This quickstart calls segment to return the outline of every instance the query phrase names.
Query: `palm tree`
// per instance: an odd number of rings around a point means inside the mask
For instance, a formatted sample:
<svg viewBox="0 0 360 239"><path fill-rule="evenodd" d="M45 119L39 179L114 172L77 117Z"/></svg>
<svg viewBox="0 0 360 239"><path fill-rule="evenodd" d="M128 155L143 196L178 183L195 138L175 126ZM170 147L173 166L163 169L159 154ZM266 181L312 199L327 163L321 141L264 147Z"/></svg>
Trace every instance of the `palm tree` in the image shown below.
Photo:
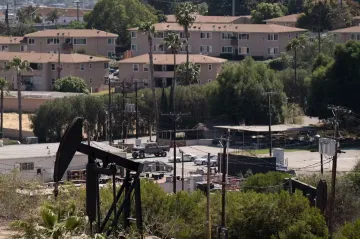
<svg viewBox="0 0 360 239"><path fill-rule="evenodd" d="M147 22L141 24L138 30L144 34L146 34L148 38L149 49L149 53L150 73L150 84L152 91L152 95L154 104L155 112L155 118L156 130L160 129L159 128L159 116L157 100L155 86L154 73L153 54L153 38L155 31L155 27L154 27L152 22ZM156 141L157 139L159 137L156 137Z"/></svg>
<svg viewBox="0 0 360 239"><path fill-rule="evenodd" d="M193 3L189 2L183 2L178 4L175 10L175 15L177 23L182 26L184 27L184 31L186 39L186 46L185 44L186 50L186 56L187 54L186 61L187 71L188 71L189 59L189 51L188 47L189 33L189 29L190 25L194 23L196 19L197 10L198 10L196 6ZM187 73L186 71L186 77L188 74L188 72Z"/></svg>
<svg viewBox="0 0 360 239"><path fill-rule="evenodd" d="M294 83L296 88L298 88L297 79L297 53L298 49L304 48L306 43L305 37L302 35L299 37L295 38L290 41L286 47L286 50L289 51L294 51Z"/></svg>
<svg viewBox="0 0 360 239"><path fill-rule="evenodd" d="M0 138L4 137L3 136L3 109L4 93L4 89L7 85L8 83L4 78L0 78L0 83L1 97L0 102L1 100L0 105L1 116L0 133Z"/></svg>
<svg viewBox="0 0 360 239"><path fill-rule="evenodd" d="M7 63L5 69L7 70L14 69L16 72L16 78L18 97L18 104L19 124L19 141L22 142L22 112L21 85L22 85L21 74L22 71L32 71L32 67L31 69L30 64L27 60L22 60L22 59L18 57L14 57L12 60Z"/></svg>
<svg viewBox="0 0 360 239"><path fill-rule="evenodd" d="M171 88L173 95L172 93L173 98L169 100L172 100L173 104L173 114L172 112L174 119L174 145L173 143L174 151L174 175L173 173L174 180L174 184L173 192L176 193L176 142L176 113L175 98L176 78L176 55L182 46L182 43L178 34L173 33L169 33L164 39L164 45L168 47L171 51L174 57L174 75Z"/></svg>

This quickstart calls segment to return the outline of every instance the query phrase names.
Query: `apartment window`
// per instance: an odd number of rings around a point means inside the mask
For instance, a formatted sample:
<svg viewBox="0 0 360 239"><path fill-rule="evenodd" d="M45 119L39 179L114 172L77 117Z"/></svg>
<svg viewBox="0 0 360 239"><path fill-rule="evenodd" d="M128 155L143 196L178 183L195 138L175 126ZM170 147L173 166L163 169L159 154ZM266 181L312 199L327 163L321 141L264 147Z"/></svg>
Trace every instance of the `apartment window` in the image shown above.
<svg viewBox="0 0 360 239"><path fill-rule="evenodd" d="M28 41L29 46L30 45L34 45L35 43L35 39L33 38L29 38Z"/></svg>
<svg viewBox="0 0 360 239"><path fill-rule="evenodd" d="M133 31L131 33L131 38L137 38L137 32Z"/></svg>
<svg viewBox="0 0 360 239"><path fill-rule="evenodd" d="M212 71L212 65L210 64L208 64L208 70L211 71Z"/></svg>
<svg viewBox="0 0 360 239"><path fill-rule="evenodd" d="M231 46L223 46L222 49L222 53L233 53L233 47Z"/></svg>
<svg viewBox="0 0 360 239"><path fill-rule="evenodd" d="M185 32L181 32L179 33L180 37L181 38L186 38L186 36ZM189 31L188 33L188 39L189 37L189 40L191 35Z"/></svg>
<svg viewBox="0 0 360 239"><path fill-rule="evenodd" d="M268 34L268 41L277 41L278 39L278 34Z"/></svg>
<svg viewBox="0 0 360 239"><path fill-rule="evenodd" d="M55 64L51 64L51 70L54 71L56 70L56 68Z"/></svg>
<svg viewBox="0 0 360 239"><path fill-rule="evenodd" d="M139 65L137 64L133 64L133 72L138 72L139 70Z"/></svg>
<svg viewBox="0 0 360 239"><path fill-rule="evenodd" d="M55 83L55 79L52 79L52 85L56 84Z"/></svg>
<svg viewBox="0 0 360 239"><path fill-rule="evenodd" d="M167 66L166 65L162 65L162 71L167 71Z"/></svg>
<svg viewBox="0 0 360 239"><path fill-rule="evenodd" d="M144 86L148 86L148 79L143 79L143 84Z"/></svg>
<svg viewBox="0 0 360 239"><path fill-rule="evenodd" d="M154 45L154 52L163 52L164 50L164 46L161 44L157 44L159 45Z"/></svg>
<svg viewBox="0 0 360 239"><path fill-rule="evenodd" d="M80 70L83 71L85 70L85 68L84 64L80 64Z"/></svg>
<svg viewBox="0 0 360 239"><path fill-rule="evenodd" d="M233 33L225 32L224 34L224 31L221 35L223 40L231 39L233 37Z"/></svg>
<svg viewBox="0 0 360 239"><path fill-rule="evenodd" d="M291 34L290 32L288 35L289 40L290 39L292 35Z"/></svg>
<svg viewBox="0 0 360 239"><path fill-rule="evenodd" d="M25 51L25 46L21 45L20 47L20 51L23 52Z"/></svg>
<svg viewBox="0 0 360 239"><path fill-rule="evenodd" d="M109 63L105 62L107 63L104 63L104 69L108 69L109 67Z"/></svg>
<svg viewBox="0 0 360 239"><path fill-rule="evenodd" d="M115 45L115 39L113 38L109 38L108 40L108 44L111 45Z"/></svg>
<svg viewBox="0 0 360 239"><path fill-rule="evenodd" d="M196 64L196 68L200 71L201 71L201 65L200 64Z"/></svg>
<svg viewBox="0 0 360 239"><path fill-rule="evenodd" d="M6 45L2 46L2 51L8 51L8 47L9 46Z"/></svg>
<svg viewBox="0 0 360 239"><path fill-rule="evenodd" d="M59 38L48 38L47 40L47 44L59 44Z"/></svg>
<svg viewBox="0 0 360 239"><path fill-rule="evenodd" d="M242 33L238 34L239 41L240 40L249 40L249 34L245 33Z"/></svg>
<svg viewBox="0 0 360 239"><path fill-rule="evenodd" d="M149 65L145 64L143 66L143 70L144 72L148 72L149 70Z"/></svg>
<svg viewBox="0 0 360 239"><path fill-rule="evenodd" d="M108 57L111 58L116 54L113 52L108 52Z"/></svg>
<svg viewBox="0 0 360 239"><path fill-rule="evenodd" d="M208 83L212 82L212 79L208 79Z"/></svg>
<svg viewBox="0 0 360 239"><path fill-rule="evenodd" d="M295 33L295 37L298 38L299 37L299 33Z"/></svg>
<svg viewBox="0 0 360 239"><path fill-rule="evenodd" d="M164 32L155 32L154 37L154 38L159 39L163 39L164 37Z"/></svg>
<svg viewBox="0 0 360 239"><path fill-rule="evenodd" d="M212 33L210 32L201 32L200 34L200 38L203 39L211 39L212 37Z"/></svg>
<svg viewBox="0 0 360 239"><path fill-rule="evenodd" d="M7 62L5 60L4 65L5 68L7 66Z"/></svg>
<svg viewBox="0 0 360 239"><path fill-rule="evenodd" d="M92 78L91 79L90 77L89 82L92 83Z"/></svg>
<svg viewBox="0 0 360 239"><path fill-rule="evenodd" d="M89 63L89 69L92 69L92 63Z"/></svg>
<svg viewBox="0 0 360 239"><path fill-rule="evenodd" d="M132 52L133 51L137 51L137 45L136 44L132 44L131 47Z"/></svg>
<svg viewBox="0 0 360 239"><path fill-rule="evenodd" d="M247 47L239 47L239 54L244 55L250 54L250 49Z"/></svg>
<svg viewBox="0 0 360 239"><path fill-rule="evenodd" d="M356 34L355 33L351 34L351 40L360 41L360 34Z"/></svg>
<svg viewBox="0 0 360 239"><path fill-rule="evenodd" d="M42 64L40 63L30 63L29 66L30 66L32 70L42 70Z"/></svg>
<svg viewBox="0 0 360 239"><path fill-rule="evenodd" d="M271 55L275 55L279 53L279 49L277 48L268 48L268 54Z"/></svg>
<svg viewBox="0 0 360 239"><path fill-rule="evenodd" d="M30 163L20 163L19 165L20 171L27 171L34 170L34 163L32 162L28 162Z"/></svg>
<svg viewBox="0 0 360 239"><path fill-rule="evenodd" d="M87 39L83 38L74 38L74 44L77 45L86 45L87 43Z"/></svg>
<svg viewBox="0 0 360 239"><path fill-rule="evenodd" d="M200 53L211 53L212 51L212 46L209 46L203 45L201 46L200 47Z"/></svg>

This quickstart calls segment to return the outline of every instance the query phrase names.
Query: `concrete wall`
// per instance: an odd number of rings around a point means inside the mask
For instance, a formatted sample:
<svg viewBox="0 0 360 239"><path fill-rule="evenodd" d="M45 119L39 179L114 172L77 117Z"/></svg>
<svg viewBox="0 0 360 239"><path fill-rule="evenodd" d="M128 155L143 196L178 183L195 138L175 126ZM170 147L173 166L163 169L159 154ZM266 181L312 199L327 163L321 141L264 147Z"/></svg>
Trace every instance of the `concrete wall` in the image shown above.
<svg viewBox="0 0 360 239"><path fill-rule="evenodd" d="M3 130L4 138L17 139L19 138L19 133L18 129L14 129L4 128ZM24 138L29 137L35 136L34 135L32 131L28 131L24 130L22 131L23 135Z"/></svg>
<svg viewBox="0 0 360 239"><path fill-rule="evenodd" d="M22 101L23 112L28 113L33 113L37 109L43 104L47 101L51 100L53 99L39 98L23 98ZM7 112L17 112L18 108L18 99L13 97L5 97L4 100L4 111Z"/></svg>

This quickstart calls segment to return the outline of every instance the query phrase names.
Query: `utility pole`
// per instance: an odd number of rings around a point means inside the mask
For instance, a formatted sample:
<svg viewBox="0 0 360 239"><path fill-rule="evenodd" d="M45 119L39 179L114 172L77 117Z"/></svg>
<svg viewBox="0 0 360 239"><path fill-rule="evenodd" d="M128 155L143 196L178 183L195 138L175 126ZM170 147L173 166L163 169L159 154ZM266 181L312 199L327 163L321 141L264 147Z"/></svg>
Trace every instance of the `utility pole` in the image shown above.
<svg viewBox="0 0 360 239"><path fill-rule="evenodd" d="M210 207L210 153L208 153L207 164L207 229L208 239L211 239L211 224Z"/></svg>
<svg viewBox="0 0 360 239"><path fill-rule="evenodd" d="M112 145L112 117L111 110L112 112L111 107L111 80L112 79L108 78L109 87L108 88L108 113L109 129L109 136L108 134L109 145Z"/></svg>
<svg viewBox="0 0 360 239"><path fill-rule="evenodd" d="M77 21L79 21L79 4L82 3L84 3L78 0L73 2L76 4L77 12Z"/></svg>
<svg viewBox="0 0 360 239"><path fill-rule="evenodd" d="M139 128L138 119L138 83L139 82L135 81L135 110L136 126L136 139L138 139L138 132Z"/></svg>
<svg viewBox="0 0 360 239"><path fill-rule="evenodd" d="M222 203L221 220L221 224L219 229L218 227L218 237L216 238L222 238L221 235L225 233L224 238L227 238L226 219L225 211L226 209L226 176L227 172L226 171L227 159L226 155L227 145L227 141L229 140L229 136L227 135L225 135L225 139L222 140L223 149L222 158Z"/></svg>
<svg viewBox="0 0 360 239"><path fill-rule="evenodd" d="M321 163L321 176L323 176L323 154L320 154L321 159L320 157Z"/></svg>
<svg viewBox="0 0 360 239"><path fill-rule="evenodd" d="M6 7L5 15L6 31L6 35L9 36L10 36L10 32L9 19L9 5L7 2Z"/></svg>
<svg viewBox="0 0 360 239"><path fill-rule="evenodd" d="M232 16L235 16L235 0L232 0Z"/></svg>
<svg viewBox="0 0 360 239"><path fill-rule="evenodd" d="M328 106L328 109L331 110L334 116L334 137L336 142L335 145L335 153L333 157L332 173L331 184L331 190L329 206L328 223L330 233L330 237L332 238L333 232L333 210L335 198L336 188L336 182L337 156L338 152L339 132L339 124L338 120L340 115L345 113L349 113L352 112L342 107L336 106Z"/></svg>
<svg viewBox="0 0 360 239"><path fill-rule="evenodd" d="M272 125L271 118L272 117L271 110L271 95L276 94L278 93L276 92L271 91L269 92L265 92L265 93L268 97L268 108L269 114L268 112L269 116L269 147L270 145L269 150L269 155L272 156L272 136L271 123Z"/></svg>
<svg viewBox="0 0 360 239"><path fill-rule="evenodd" d="M181 155L182 165L182 191L184 191L184 153L185 152L181 151Z"/></svg>

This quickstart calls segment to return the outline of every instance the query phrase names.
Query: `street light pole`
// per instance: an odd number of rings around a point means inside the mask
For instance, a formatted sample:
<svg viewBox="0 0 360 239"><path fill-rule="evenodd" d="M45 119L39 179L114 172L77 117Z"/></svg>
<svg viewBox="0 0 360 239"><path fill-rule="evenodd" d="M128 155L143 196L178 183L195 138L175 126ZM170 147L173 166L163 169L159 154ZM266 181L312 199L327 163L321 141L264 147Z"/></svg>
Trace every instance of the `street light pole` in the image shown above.
<svg viewBox="0 0 360 239"><path fill-rule="evenodd" d="M138 121L138 84L136 80L135 83L135 108L136 124L136 139L138 139L139 124Z"/></svg>

